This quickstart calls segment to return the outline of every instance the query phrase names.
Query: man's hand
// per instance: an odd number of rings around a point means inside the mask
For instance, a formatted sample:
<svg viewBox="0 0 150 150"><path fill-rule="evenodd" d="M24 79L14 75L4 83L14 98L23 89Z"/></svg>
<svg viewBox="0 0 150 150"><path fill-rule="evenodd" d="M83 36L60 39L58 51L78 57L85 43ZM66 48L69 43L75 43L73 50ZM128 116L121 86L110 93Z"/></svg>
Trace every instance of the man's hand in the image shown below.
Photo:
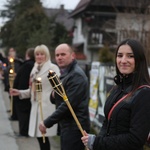
<svg viewBox="0 0 150 150"><path fill-rule="evenodd" d="M39 130L40 130L42 134L46 134L46 127L42 121L39 126Z"/></svg>
<svg viewBox="0 0 150 150"><path fill-rule="evenodd" d="M51 94L54 99L55 97L55 91L53 90Z"/></svg>

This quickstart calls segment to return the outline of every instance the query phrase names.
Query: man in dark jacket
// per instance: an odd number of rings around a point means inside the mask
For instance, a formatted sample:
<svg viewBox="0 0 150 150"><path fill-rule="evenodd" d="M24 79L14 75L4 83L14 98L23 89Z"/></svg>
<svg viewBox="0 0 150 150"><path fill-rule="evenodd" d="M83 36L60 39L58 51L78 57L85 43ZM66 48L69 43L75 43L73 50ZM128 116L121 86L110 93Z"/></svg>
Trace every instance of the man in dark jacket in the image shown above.
<svg viewBox="0 0 150 150"><path fill-rule="evenodd" d="M89 132L90 128L89 114L88 107L89 97L88 80L83 70L80 68L75 59L75 55L72 48L67 44L60 44L55 50L55 58L58 65L60 67L61 73L60 79L61 79L63 85L67 95L69 101L81 125L83 129ZM54 124L59 123L60 127L61 146L61 150L84 150L84 146L81 140L82 135L66 104L60 96L56 93L52 92L51 95L51 99L52 103L55 103L57 108L55 112L41 123L39 127L39 128L42 133L46 133L46 128L51 128Z"/></svg>

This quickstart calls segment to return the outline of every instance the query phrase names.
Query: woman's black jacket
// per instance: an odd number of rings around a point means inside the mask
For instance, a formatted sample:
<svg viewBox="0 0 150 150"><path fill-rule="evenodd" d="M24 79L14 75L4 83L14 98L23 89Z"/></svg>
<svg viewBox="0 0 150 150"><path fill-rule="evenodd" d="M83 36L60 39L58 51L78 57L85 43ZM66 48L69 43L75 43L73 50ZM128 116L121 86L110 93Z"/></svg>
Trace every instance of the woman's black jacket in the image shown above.
<svg viewBox="0 0 150 150"><path fill-rule="evenodd" d="M150 128L150 88L146 87L138 89L132 96L130 96L117 105L112 113L110 120L108 122L108 115L110 110L115 103L124 95L125 95L130 92L132 83L132 75L128 76L130 77L124 77L112 91L106 102L104 109L105 119L101 130L99 135L96 138L94 142L93 149L94 150L142 150L148 135Z"/></svg>

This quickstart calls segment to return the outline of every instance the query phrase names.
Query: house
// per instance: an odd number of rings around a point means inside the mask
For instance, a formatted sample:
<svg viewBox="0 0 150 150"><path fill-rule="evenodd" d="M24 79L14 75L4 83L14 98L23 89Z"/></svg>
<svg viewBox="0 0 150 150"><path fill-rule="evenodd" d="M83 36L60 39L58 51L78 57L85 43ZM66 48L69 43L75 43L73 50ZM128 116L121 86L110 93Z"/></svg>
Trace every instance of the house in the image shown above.
<svg viewBox="0 0 150 150"><path fill-rule="evenodd" d="M90 79L90 98L89 107L90 119L99 130L102 124L104 118L104 114L103 110L107 95L112 87L114 83L113 78L115 74L115 69L114 65L107 65L99 62L99 51L108 44L110 50L114 50L119 43L126 38L135 38L141 41L144 45L147 50L146 53L147 59L150 65L150 49L147 49L150 47L149 43L150 39L150 0L80 0L76 8L71 12L70 17L74 18L75 22L74 31L73 44L78 50L80 55L82 52L85 57L84 57L83 61L87 62L91 62Z"/></svg>
<svg viewBox="0 0 150 150"><path fill-rule="evenodd" d="M58 23L63 24L68 32L68 33L71 32L74 25L74 20L73 18L69 18L69 17L71 10L64 9L64 5L60 5L60 8L44 8L45 13L49 18L54 17L55 17L55 21Z"/></svg>
<svg viewBox="0 0 150 150"><path fill-rule="evenodd" d="M60 8L44 8L45 13L49 18L54 17L56 22L63 24L68 32L68 35L71 39L73 36L73 31L75 27L74 24L74 18L70 17L70 14L72 10L68 10L64 9L64 5L60 5ZM78 47L79 48L75 50L76 55L76 59L79 60L85 59L86 58L84 54L82 53L78 53L78 49L82 49L81 50L83 49L83 45L81 44L82 45L78 44L75 44L74 47ZM86 68L85 64L83 64L81 63L83 69L85 70L85 66Z"/></svg>
<svg viewBox="0 0 150 150"><path fill-rule="evenodd" d="M135 38L139 40L143 43L146 48L150 47L149 41L150 39L150 1L148 0L92 0L80 0L80 1L74 10L71 12L70 17L75 20L74 28L73 45L78 48L79 54L82 54L83 60L87 62L98 61L99 59L99 51L108 44L111 50L114 50L117 44L121 41L126 38ZM146 51L147 56L150 65L150 49Z"/></svg>

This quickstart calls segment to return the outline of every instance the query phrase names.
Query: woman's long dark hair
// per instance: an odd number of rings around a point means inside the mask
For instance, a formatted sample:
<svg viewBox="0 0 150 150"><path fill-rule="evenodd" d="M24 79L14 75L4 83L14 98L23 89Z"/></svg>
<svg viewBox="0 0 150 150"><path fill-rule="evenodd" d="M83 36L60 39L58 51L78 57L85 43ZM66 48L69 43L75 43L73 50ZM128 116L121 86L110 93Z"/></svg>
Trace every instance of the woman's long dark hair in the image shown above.
<svg viewBox="0 0 150 150"><path fill-rule="evenodd" d="M116 60L117 55L119 47L123 45L129 45L131 48L133 52L135 61L135 68L132 87L132 91L133 91L139 87L139 86L144 84L149 85L150 85L150 79L148 71L148 68L145 55L144 50L144 48L139 41L132 39L127 39L123 41L118 45L116 52L115 59ZM115 63L116 67L116 71L117 75L120 75L121 74L117 66L116 61Z"/></svg>

